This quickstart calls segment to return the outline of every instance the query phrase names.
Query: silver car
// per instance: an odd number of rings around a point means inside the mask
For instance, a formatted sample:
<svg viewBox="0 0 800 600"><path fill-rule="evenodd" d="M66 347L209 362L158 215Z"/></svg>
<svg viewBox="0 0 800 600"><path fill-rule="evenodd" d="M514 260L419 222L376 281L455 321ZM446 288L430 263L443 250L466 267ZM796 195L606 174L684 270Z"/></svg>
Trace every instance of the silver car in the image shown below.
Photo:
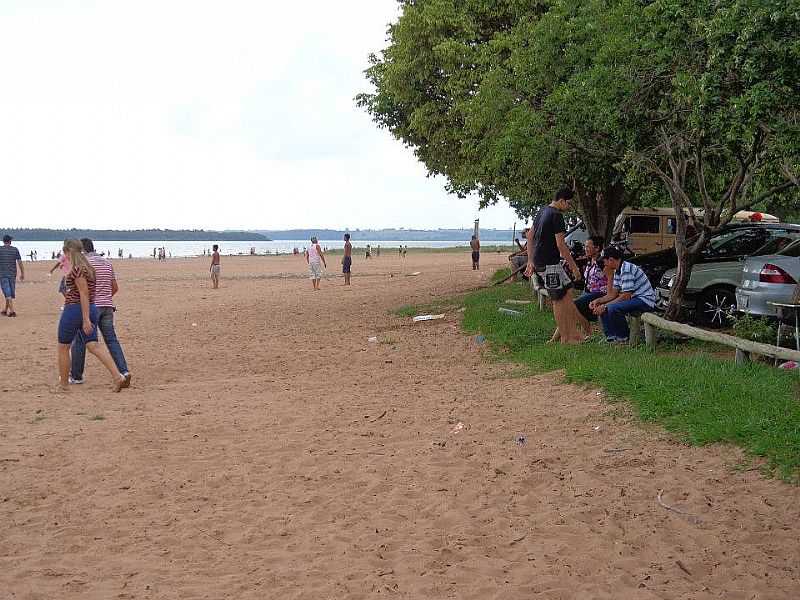
<svg viewBox="0 0 800 600"><path fill-rule="evenodd" d="M773 254L748 258L744 264L741 284L736 290L737 307L739 311L754 315L776 317L777 309L770 302L792 303L800 277L800 239Z"/></svg>
<svg viewBox="0 0 800 600"><path fill-rule="evenodd" d="M722 327L729 324L728 316L736 310L737 304L736 289L742 281L743 267L748 256L772 255L800 237L800 228L796 225L771 225L757 228L736 228L725 231L716 236L702 253L699 262L693 267L684 298L683 307L696 322L709 327ZM668 304L676 271L670 268L662 277L657 288L658 299L657 308L663 309Z"/></svg>

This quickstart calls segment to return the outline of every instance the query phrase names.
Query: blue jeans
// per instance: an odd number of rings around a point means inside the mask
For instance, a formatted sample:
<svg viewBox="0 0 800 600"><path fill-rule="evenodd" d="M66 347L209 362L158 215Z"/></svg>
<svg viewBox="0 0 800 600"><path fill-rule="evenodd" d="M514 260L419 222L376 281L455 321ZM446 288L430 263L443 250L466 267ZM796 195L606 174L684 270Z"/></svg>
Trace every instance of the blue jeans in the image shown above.
<svg viewBox="0 0 800 600"><path fill-rule="evenodd" d="M601 319L605 335L609 339L628 340L630 333L629 329L625 316L631 313L639 313L653 311L651 307L639 298L632 298L628 300L609 303L605 312L601 315Z"/></svg>
<svg viewBox="0 0 800 600"><path fill-rule="evenodd" d="M115 333L113 320L114 314L114 308L110 307L97 307L99 313L97 327L102 335L104 341L118 370L123 374L127 373L128 369L124 355L120 344ZM71 378L78 380L82 379L85 365L85 342L82 336L77 336L72 344L71 351Z"/></svg>
<svg viewBox="0 0 800 600"><path fill-rule="evenodd" d="M15 299L15 290L16 276L12 277L8 276L0 276L0 288L4 297L8 299Z"/></svg>
<svg viewBox="0 0 800 600"><path fill-rule="evenodd" d="M588 321L593 322L597 320L597 316L589 309L589 304L594 300L600 298L606 294L603 292L584 292L582 295L575 299L575 305L578 310Z"/></svg>

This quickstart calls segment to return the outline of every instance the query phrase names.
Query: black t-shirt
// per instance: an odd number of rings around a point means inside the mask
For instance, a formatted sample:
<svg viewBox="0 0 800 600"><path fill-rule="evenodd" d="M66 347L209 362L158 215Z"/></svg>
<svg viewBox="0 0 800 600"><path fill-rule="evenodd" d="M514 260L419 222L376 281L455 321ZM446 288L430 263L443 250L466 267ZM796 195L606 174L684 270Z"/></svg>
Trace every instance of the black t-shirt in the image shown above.
<svg viewBox="0 0 800 600"><path fill-rule="evenodd" d="M534 240L534 266L538 269L542 269L549 265L559 264L561 257L556 242L556 234L566 232L564 217L560 211L550 206L545 206L537 215L533 222Z"/></svg>

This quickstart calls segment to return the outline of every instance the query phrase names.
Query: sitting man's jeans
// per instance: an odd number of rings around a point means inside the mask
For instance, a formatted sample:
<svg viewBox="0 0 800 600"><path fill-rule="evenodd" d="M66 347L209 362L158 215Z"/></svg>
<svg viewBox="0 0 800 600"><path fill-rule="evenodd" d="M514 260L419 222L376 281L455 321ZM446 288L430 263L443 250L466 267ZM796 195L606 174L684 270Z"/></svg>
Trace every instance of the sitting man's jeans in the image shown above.
<svg viewBox="0 0 800 600"><path fill-rule="evenodd" d="M602 297L606 294L603 292L584 292L582 295L575 299L575 305L578 310L588 321L593 322L597 320L597 316L589 309L589 303L594 300Z"/></svg>
<svg viewBox="0 0 800 600"><path fill-rule="evenodd" d="M97 326L116 366L120 373L124 374L128 372L128 368L126 362L122 349L115 332L113 319L114 315L114 308L110 307L98 307L97 309L99 314ZM85 344L81 336L76 336L71 347L71 377L76 380L83 380L83 375L85 363Z"/></svg>
<svg viewBox="0 0 800 600"><path fill-rule="evenodd" d="M632 298L628 300L613 302L606 305L606 311L601 315L601 319L605 335L608 339L627 340L630 334L629 328L625 316L631 313L651 312L653 308L639 298Z"/></svg>

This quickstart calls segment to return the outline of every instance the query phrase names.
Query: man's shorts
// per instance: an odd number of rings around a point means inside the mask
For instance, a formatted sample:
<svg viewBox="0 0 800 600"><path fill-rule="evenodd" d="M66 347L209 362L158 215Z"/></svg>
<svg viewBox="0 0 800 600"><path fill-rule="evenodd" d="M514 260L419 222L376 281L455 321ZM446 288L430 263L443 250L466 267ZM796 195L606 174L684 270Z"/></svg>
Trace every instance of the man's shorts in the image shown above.
<svg viewBox="0 0 800 600"><path fill-rule="evenodd" d="M85 343L94 342L98 342L97 329L97 325L99 314L97 307L93 304L90 305L90 320L93 325L93 330L91 334L87 336L82 328L82 313L80 304L65 304L59 321L58 330L58 340L60 344L71 344L76 336L80 336Z"/></svg>
<svg viewBox="0 0 800 600"><path fill-rule="evenodd" d="M322 273L322 266L321 262L309 262L310 279L321 279Z"/></svg>
<svg viewBox="0 0 800 600"><path fill-rule="evenodd" d="M346 256L343 258L342 267L342 272L346 274L347 274L351 272L352 258L351 256Z"/></svg>
<svg viewBox="0 0 800 600"><path fill-rule="evenodd" d="M478 251L473 251L472 254L472 262L474 263L478 263L480 258L480 252Z"/></svg>
<svg viewBox="0 0 800 600"><path fill-rule="evenodd" d="M549 297L554 301L558 301L564 298L573 286L572 281L561 264L555 265L547 265L544 270L538 269L536 273L540 280L540 286L546 290Z"/></svg>
<svg viewBox="0 0 800 600"><path fill-rule="evenodd" d="M214 275L219 275L221 271L221 265L217 264L211 266L211 273Z"/></svg>
<svg viewBox="0 0 800 600"><path fill-rule="evenodd" d="M0 287L5 298L11 299L15 299L15 286L16 278L14 277L2 276L4 277L0 277Z"/></svg>

